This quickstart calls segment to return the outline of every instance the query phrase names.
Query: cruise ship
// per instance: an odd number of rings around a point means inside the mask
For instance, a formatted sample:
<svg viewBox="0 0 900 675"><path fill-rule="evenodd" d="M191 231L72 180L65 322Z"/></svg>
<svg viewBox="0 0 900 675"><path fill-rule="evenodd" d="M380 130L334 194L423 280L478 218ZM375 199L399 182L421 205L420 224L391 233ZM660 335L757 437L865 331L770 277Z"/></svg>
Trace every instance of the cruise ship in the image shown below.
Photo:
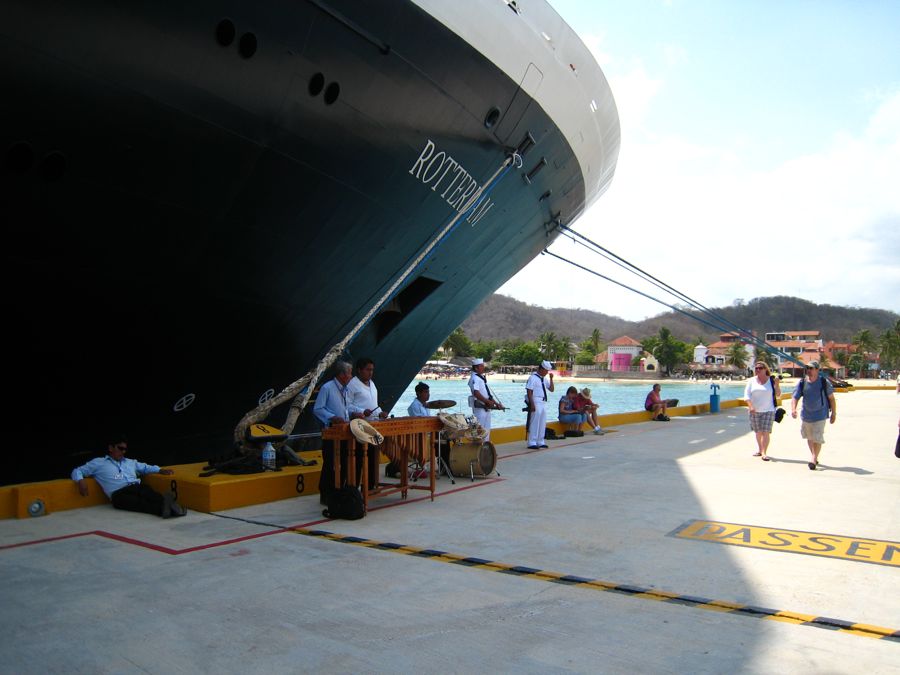
<svg viewBox="0 0 900 675"><path fill-rule="evenodd" d="M610 87L590 51L548 3L538 0L306 0L159 2L5 0L0 32L0 205L5 243L2 264L5 347L3 426L8 458L3 484L65 477L73 467L104 451L109 434L126 433L133 457L160 465L200 461L231 451L235 427L244 415L307 372L367 314L379 308L346 348L342 358L372 357L382 405L389 411L428 357L480 302L526 265L608 188L614 175L620 138L618 114ZM447 225L456 223L381 307L376 304ZM280 427L287 411L276 407L266 422Z"/></svg>

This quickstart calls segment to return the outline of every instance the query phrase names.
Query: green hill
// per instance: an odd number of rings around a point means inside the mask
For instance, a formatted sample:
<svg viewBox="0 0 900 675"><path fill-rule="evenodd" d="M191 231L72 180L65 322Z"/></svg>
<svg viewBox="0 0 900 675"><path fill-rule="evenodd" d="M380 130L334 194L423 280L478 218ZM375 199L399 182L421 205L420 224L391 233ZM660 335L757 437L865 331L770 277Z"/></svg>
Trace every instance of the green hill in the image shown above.
<svg viewBox="0 0 900 675"><path fill-rule="evenodd" d="M502 295L494 294L486 299L465 321L461 327L471 340L504 340L514 338L533 340L542 333L551 332L580 342L588 337L593 329L600 329L605 342L625 334L638 339L657 334L661 326L669 328L674 337L686 342L694 342L699 337L707 344L718 339L719 331L679 313L672 311L638 322L632 322L591 310L537 307ZM712 309L737 326L757 332L761 337L767 332L798 330L818 330L822 339L848 343L860 330L868 329L877 337L900 321L900 314L884 310L817 304L798 298L786 296L774 296Z"/></svg>

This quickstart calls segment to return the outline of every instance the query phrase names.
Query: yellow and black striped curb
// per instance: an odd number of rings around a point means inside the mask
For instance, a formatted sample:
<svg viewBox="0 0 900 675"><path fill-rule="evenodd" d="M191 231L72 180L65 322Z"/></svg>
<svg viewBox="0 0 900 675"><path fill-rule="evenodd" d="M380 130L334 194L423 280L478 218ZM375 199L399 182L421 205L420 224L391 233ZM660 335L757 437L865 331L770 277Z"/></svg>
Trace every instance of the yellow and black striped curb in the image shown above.
<svg viewBox="0 0 900 675"><path fill-rule="evenodd" d="M681 595L657 589L609 582L522 566L503 563L475 557L462 556L434 549L426 549L389 542L381 542L355 536L346 536L326 531L301 528L290 528L284 531L306 536L323 538L332 541L428 559L468 567L514 575L593 590L610 592L647 600L658 601L703 609L838 631L875 639L882 639L900 643L900 630L843 620L712 599L688 595Z"/></svg>

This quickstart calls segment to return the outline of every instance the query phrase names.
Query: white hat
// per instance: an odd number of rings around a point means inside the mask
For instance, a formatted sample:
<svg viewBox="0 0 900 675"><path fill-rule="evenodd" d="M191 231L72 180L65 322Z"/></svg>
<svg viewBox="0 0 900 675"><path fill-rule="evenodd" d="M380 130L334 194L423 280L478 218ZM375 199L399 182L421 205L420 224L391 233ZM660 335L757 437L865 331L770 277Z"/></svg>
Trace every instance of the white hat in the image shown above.
<svg viewBox="0 0 900 675"><path fill-rule="evenodd" d="M350 422L350 428L351 432L358 441L372 445L379 445L383 442L384 438L373 426L361 419L355 419Z"/></svg>
<svg viewBox="0 0 900 675"><path fill-rule="evenodd" d="M475 366L484 364L484 360L481 358L476 358L472 360L472 366Z"/></svg>
<svg viewBox="0 0 900 675"><path fill-rule="evenodd" d="M552 369L552 365L549 361L545 360L541 362L541 368L548 370L548 371Z"/></svg>

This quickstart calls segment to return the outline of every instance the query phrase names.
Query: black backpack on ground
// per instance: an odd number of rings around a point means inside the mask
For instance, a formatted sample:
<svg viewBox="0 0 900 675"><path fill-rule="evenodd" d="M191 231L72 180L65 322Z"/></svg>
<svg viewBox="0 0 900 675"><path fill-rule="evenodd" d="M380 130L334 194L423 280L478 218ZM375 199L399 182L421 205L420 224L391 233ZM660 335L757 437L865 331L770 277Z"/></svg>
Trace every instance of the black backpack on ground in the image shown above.
<svg viewBox="0 0 900 675"><path fill-rule="evenodd" d="M338 489L332 491L328 498L327 507L323 512L323 516L328 518L354 520L361 519L366 515L365 508L361 493L358 488L346 485Z"/></svg>

